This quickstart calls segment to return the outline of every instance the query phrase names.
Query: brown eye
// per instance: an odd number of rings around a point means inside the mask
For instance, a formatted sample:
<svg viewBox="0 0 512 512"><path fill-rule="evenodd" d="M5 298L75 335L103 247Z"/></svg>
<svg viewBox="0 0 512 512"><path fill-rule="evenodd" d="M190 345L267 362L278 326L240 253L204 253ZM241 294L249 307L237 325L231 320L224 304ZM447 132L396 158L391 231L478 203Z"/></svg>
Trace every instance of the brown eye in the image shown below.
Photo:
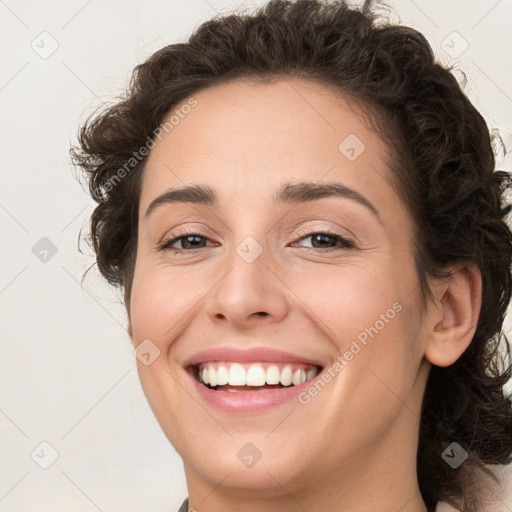
<svg viewBox="0 0 512 512"><path fill-rule="evenodd" d="M311 239L311 245L303 248L313 250L319 250L322 252L326 252L337 248L340 249L347 249L355 247L354 242L338 233L333 233L326 231L328 232L313 232L303 236L299 240ZM322 249L326 249L328 251L322 251Z"/></svg>
<svg viewBox="0 0 512 512"><path fill-rule="evenodd" d="M164 239L160 245L158 250L174 250L178 253L186 252L204 248L205 246L204 242L208 241L207 237L199 233L180 233L178 234L173 234L171 238ZM174 247L172 246L177 243L181 243L181 247Z"/></svg>

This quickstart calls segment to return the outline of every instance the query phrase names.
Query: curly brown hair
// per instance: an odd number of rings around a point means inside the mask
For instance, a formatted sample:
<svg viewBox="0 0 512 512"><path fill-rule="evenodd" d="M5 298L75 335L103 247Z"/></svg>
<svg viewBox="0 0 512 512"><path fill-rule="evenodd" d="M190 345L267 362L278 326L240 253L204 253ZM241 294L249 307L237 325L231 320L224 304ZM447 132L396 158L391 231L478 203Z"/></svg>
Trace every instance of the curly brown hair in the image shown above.
<svg viewBox="0 0 512 512"><path fill-rule="evenodd" d="M139 198L147 151L140 150L156 139L159 128L173 108L199 90L236 79L270 80L296 77L331 87L361 107L391 151L394 187L415 221L414 255L423 298L431 297L427 276L444 276L449 265L461 261L474 262L482 274L482 304L476 331L470 345L452 366L431 368L422 406L417 463L419 487L429 511L433 511L438 501L446 501L460 510L472 512L478 508L478 489L470 486L477 474L486 474L498 481L487 465L509 464L512 459L512 407L502 387L510 377L510 347L501 327L511 295L512 234L506 223L502 201L512 184L508 173L496 170L490 134L483 117L469 101L449 68L437 63L426 37L410 27L382 22L374 11L371 0L367 0L361 8L350 7L341 1L298 0L294 2L272 0L252 14L236 13L213 18L199 26L185 43L166 45L134 69L126 96L90 116L78 132L78 144L71 148L72 161L85 172L92 197L98 203L92 215L88 242L94 249L99 270L109 284L122 288L128 316L136 253ZM452 469L440 455L454 440L468 452L468 458L458 469Z"/></svg>

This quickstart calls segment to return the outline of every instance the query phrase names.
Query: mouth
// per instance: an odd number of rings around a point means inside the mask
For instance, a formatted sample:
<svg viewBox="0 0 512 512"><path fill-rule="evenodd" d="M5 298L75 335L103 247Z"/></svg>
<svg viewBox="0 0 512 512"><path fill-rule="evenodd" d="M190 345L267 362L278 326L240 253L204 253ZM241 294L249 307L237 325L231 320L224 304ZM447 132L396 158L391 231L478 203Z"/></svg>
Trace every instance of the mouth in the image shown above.
<svg viewBox="0 0 512 512"><path fill-rule="evenodd" d="M314 378L322 370L322 366L301 363L261 362L245 363L229 361L212 361L188 366L187 370L199 384L209 390L221 392L244 392L262 392L266 390L276 390L300 386Z"/></svg>
<svg viewBox="0 0 512 512"><path fill-rule="evenodd" d="M220 347L210 348L197 353L182 363L185 379L189 381L199 400L207 407L221 412L236 415L263 412L297 399L300 392L305 390L316 379L320 378L320 374L324 368L319 359L313 360L300 355L278 350L272 347L255 347L242 349L239 347L226 345Z"/></svg>

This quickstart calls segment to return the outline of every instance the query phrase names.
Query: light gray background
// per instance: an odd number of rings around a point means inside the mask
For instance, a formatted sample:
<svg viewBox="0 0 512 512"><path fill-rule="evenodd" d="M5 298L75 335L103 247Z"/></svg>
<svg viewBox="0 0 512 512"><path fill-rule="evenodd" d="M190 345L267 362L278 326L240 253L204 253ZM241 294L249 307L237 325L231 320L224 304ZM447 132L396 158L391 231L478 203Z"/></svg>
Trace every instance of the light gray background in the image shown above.
<svg viewBox="0 0 512 512"><path fill-rule="evenodd" d="M183 41L199 23L239 5L252 6L263 2L238 2L221 0L159 1L84 0L39 2L26 0L0 0L0 110L1 128L0 193L1 256L0 275L0 450L0 511L133 512L140 511L175 512L187 493L180 459L162 433L142 393L129 340L125 332L126 318L119 294L105 285L95 269L89 273L82 290L79 283L83 271L93 262L92 254L83 242L84 256L77 251L78 232L87 222L95 203L86 195L69 163L68 149L79 124L94 107L122 93L133 67L165 44ZM492 128L498 128L508 151L512 146L512 43L511 38L512 0L389 0L404 22L425 33L443 63L454 62L468 74L468 94ZM43 236L52 241L58 251L44 263L32 251ZM495 510L512 510L511 477ZM58 459L46 470L39 465L51 462L51 448L40 443L47 442L58 452ZM499 168L512 170L510 154L506 155Z"/></svg>

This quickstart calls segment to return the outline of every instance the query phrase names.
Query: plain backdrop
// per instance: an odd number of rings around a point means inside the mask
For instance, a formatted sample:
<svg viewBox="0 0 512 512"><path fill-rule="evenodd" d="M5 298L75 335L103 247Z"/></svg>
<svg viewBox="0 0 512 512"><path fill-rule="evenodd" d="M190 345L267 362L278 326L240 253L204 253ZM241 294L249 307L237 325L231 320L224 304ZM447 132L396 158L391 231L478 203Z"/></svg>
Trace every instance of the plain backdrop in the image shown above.
<svg viewBox="0 0 512 512"><path fill-rule="evenodd" d="M91 250L82 242L83 255L77 249L80 227L85 228L95 205L71 167L68 152L80 123L97 106L123 93L133 67L164 45L184 41L196 26L216 14L263 3L220 0L160 1L83 0L59 1L0 0L0 117L1 121L0 196L1 255L0 276L0 511L107 512L174 512L187 494L181 460L162 433L141 390L131 346L126 331L126 315L118 293L105 284L94 269L80 287L81 274L94 260ZM423 31L441 61L467 73L467 93L493 130L498 128L504 145L497 149L499 169L512 170L510 154L503 155L512 147L511 0L387 0L394 10L390 17ZM512 510L511 476L493 511Z"/></svg>

